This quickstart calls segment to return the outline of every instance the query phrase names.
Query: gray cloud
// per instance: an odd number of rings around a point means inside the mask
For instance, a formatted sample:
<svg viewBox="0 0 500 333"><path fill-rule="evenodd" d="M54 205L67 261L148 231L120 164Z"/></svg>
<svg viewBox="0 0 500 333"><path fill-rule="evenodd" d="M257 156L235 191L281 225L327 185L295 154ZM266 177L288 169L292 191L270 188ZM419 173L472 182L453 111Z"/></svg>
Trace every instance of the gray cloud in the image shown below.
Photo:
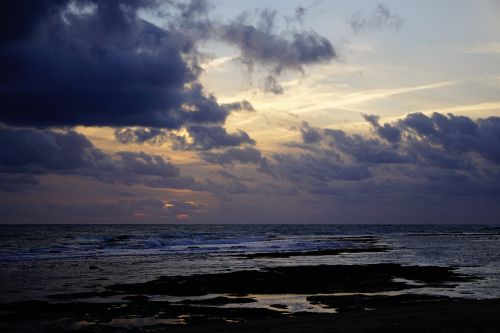
<svg viewBox="0 0 500 333"><path fill-rule="evenodd" d="M280 156L274 159L278 163L272 168L292 181L307 181L306 177L310 177L308 188L314 193L348 197L352 199L364 197L368 199L375 189L380 196L387 198L396 193L406 193L422 197L439 195L446 196L500 196L500 118L496 117L475 120L462 116L446 115L435 113L429 116L418 112L391 123L380 124L379 117L372 115L364 115L376 136L371 138L355 134L348 134L340 130L314 128L305 123L300 130L302 135L303 143L289 146L309 151L305 154ZM344 176L357 180L349 185L329 181Z"/></svg>
<svg viewBox="0 0 500 333"><path fill-rule="evenodd" d="M369 14L365 13L364 11L360 11L356 13L350 18L349 23L351 27L354 32L358 33L362 32L366 30L387 28L394 29L399 29L404 22L404 20L396 14L390 11L386 5L379 3L375 9Z"/></svg>
<svg viewBox="0 0 500 333"><path fill-rule="evenodd" d="M122 151L117 153L116 153L126 172L141 175L165 177L176 177L180 175L180 171L179 168L173 165L162 157L157 155L150 155L143 152L136 152Z"/></svg>
<svg viewBox="0 0 500 333"><path fill-rule="evenodd" d="M220 105L224 108L229 111L246 111L251 112L255 111L251 103L245 100L242 100L244 101L229 103L227 103Z"/></svg>
<svg viewBox="0 0 500 333"><path fill-rule="evenodd" d="M201 155L208 162L226 166L236 163L253 164L277 178L298 185L302 190L325 194L336 193L340 194L355 190L361 186L375 186L387 190L387 194L396 191L398 187L402 191L411 191L412 186L417 192L424 193L427 188L439 189L442 194L450 195L453 184L447 182L460 182L473 193L482 186L489 183L490 190L483 192L492 194L499 185L500 173L498 162L499 133L500 123L499 119L494 117L474 121L469 118L450 115L434 114L430 116L416 113L392 123L380 124L378 116L363 116L371 124L375 137L369 137L356 134L348 134L341 130L315 128L304 122L300 130L303 142L299 144L289 144L288 146L305 152L281 154L275 154L268 160L257 148L231 149L220 152L207 152ZM392 183L387 183L387 177L396 177L399 181ZM347 181L350 185L340 183Z"/></svg>
<svg viewBox="0 0 500 333"><path fill-rule="evenodd" d="M44 173L50 170L54 172L91 167L106 159L106 155L98 149L94 148L91 142L87 140L84 136L72 130L65 132L57 132L49 130L40 130L28 128L18 128L0 127L0 141L16 148L14 149L2 149L0 152L0 164L2 172L9 172L16 173L25 172L34 174L39 173Z"/></svg>
<svg viewBox="0 0 500 333"><path fill-rule="evenodd" d="M116 129L114 134L116 139L123 144L127 144L131 143L140 144L148 143L149 144L158 145L169 142L172 144L174 149L193 150L206 150L230 146L237 146L245 144L255 144L255 141L249 137L247 133L241 130L236 133L227 133L226 129L219 125L206 126L198 125L192 125L185 124L189 133L190 138L180 135L175 134L166 129L150 127L124 127ZM230 103L220 105L227 113L241 111L251 112L255 111L252 105L247 100Z"/></svg>
<svg viewBox="0 0 500 333"><path fill-rule="evenodd" d="M365 120L370 124L376 137L370 138L355 134L351 135L340 130L312 128L305 122L300 130L302 135L303 143L313 148L323 145L344 156L349 157L360 163L382 164L393 163L415 163L444 167L466 169L477 163L478 158L488 162L498 163L500 155L499 145L500 129L500 118L496 117L474 120L464 116L444 115L436 112L430 116L420 113L413 113L393 123L380 124L378 115L364 115Z"/></svg>
<svg viewBox="0 0 500 333"><path fill-rule="evenodd" d="M161 144L167 141L169 137L169 132L167 131L155 128L120 128L115 130L115 138L120 142L124 144L128 144L132 143L139 144L147 143L154 144Z"/></svg>
<svg viewBox="0 0 500 333"><path fill-rule="evenodd" d="M160 27L144 20L138 15L143 10L154 14L159 8L155 0L121 0L112 2L88 0L61 0L33 2L9 1L2 3L2 33L6 35L2 39L0 51L0 102L4 111L0 114L0 121L9 125L42 127L83 125L90 126L135 126L165 128L180 128L186 123L223 123L229 113L228 109L219 105L215 98L205 92L197 80L201 70L196 60L196 36L192 36L175 26ZM202 9L201 0L182 5L176 2L165 3L176 16L188 16ZM20 15L14 20L10 18L17 11Z"/></svg>
<svg viewBox="0 0 500 333"><path fill-rule="evenodd" d="M276 79L284 70L303 71L303 65L326 62L336 58L336 52L329 40L312 31L298 30L287 32L277 32L276 21L277 11L265 9L258 12L256 21L252 22L248 14L243 14L233 22L219 26L220 38L226 42L240 49L240 60L247 68L251 72L256 64L267 68L268 74L264 82L264 90L278 94L284 92ZM303 15L304 10L298 14Z"/></svg>
<svg viewBox="0 0 500 333"><path fill-rule="evenodd" d="M272 175L274 174L272 169L267 158L257 149L253 147L246 147L242 148L229 148L224 151L220 152L202 152L201 157L206 161L212 163L219 164L225 166L232 165L235 163L251 164L255 164L259 167L256 169L260 172L265 173Z"/></svg>
<svg viewBox="0 0 500 333"><path fill-rule="evenodd" d="M208 150L228 147L232 147L246 145L254 145L255 141L246 132L239 130L235 133L229 133L221 126L211 126L193 125L186 128L188 135L175 134L169 131L152 128L123 128L115 130L115 136L117 140L124 144L129 143L144 144L142 143L156 144L171 143L173 149L180 150Z"/></svg>
<svg viewBox="0 0 500 333"><path fill-rule="evenodd" d="M396 150L392 147L377 139L367 138L360 135L349 135L341 130L323 129L323 139L334 151L342 153L345 156L353 158L356 162L365 163L404 163L409 162L409 157L403 152Z"/></svg>
<svg viewBox="0 0 500 333"><path fill-rule="evenodd" d="M274 180L272 193L280 193L277 188L290 195L306 192L353 202L385 202L407 200L425 201L448 197L475 197L492 198L500 196L500 118L495 117L473 120L467 117L435 113L431 116L415 113L394 122L381 124L379 117L371 115L363 116L372 127L374 136L349 134L341 130L316 128L304 122L299 130L302 137L302 143L291 142L285 145L297 152L272 154L268 159L256 147L232 148L217 152L204 152L201 156L208 162L226 167L238 163L255 165L260 172L270 174ZM247 193L251 191L266 193L270 181L257 178L250 187L242 182L238 172L230 173L223 171L218 174L231 183L231 193Z"/></svg>
<svg viewBox="0 0 500 333"><path fill-rule="evenodd" d="M308 122L303 122L301 129L300 127L301 136L302 134L302 139L305 144L313 144L318 142L322 139L320 131L317 129L309 126Z"/></svg>
<svg viewBox="0 0 500 333"><path fill-rule="evenodd" d="M368 123L369 122L372 127L380 137L388 141L388 142L395 143L400 141L401 137L401 133L399 128L394 127L389 124L379 125L379 116L373 115L362 115Z"/></svg>
<svg viewBox="0 0 500 333"><path fill-rule="evenodd" d="M254 145L255 141L245 132L241 130L235 133L229 134L224 128L217 126L189 126L187 129L192 139L192 143L188 144L185 143L180 147L185 148L187 145L187 148L197 150L208 150L217 148L238 146L245 145Z"/></svg>
<svg viewBox="0 0 500 333"><path fill-rule="evenodd" d="M2 2L0 64L0 101L3 111L0 115L0 122L13 126L49 127L83 125L87 126L138 127L177 129L187 124L222 124L230 112L236 109L252 109L248 102L222 105L212 96L205 92L198 80L201 69L198 63L199 54L197 47L199 40L221 40L238 48L241 52L240 58L250 69L255 63L269 68L268 91L281 92L275 77L285 70L303 70L303 65L332 60L335 56L334 48L327 39L313 32L297 31L290 34L275 31L276 11L262 10L255 26L243 19L226 24L213 21L209 16L211 5L203 0L157 2L153 0L120 0L111 2L90 0L58 0L37 2L11 1ZM161 27L142 19L141 12L163 17L167 23Z"/></svg>
<svg viewBox="0 0 500 333"><path fill-rule="evenodd" d="M433 113L430 117L421 113L413 113L393 124L384 124L385 127L398 129L407 145L408 149L413 149L420 152L423 146L429 150L434 149L446 156L457 156L463 159L473 159L476 155L488 161L496 163L500 162L500 117L492 117L481 119L475 121L470 118L463 116L456 116L451 114L445 115L438 113Z"/></svg>
<svg viewBox="0 0 500 333"><path fill-rule="evenodd" d="M279 175L293 182L311 181L311 184L322 184L334 180L339 180L354 181L368 178L372 175L366 166L348 164L341 160L338 156L328 151L323 151L323 154L301 154L297 155L287 154L277 154L273 155L274 167Z"/></svg>
<svg viewBox="0 0 500 333"><path fill-rule="evenodd" d="M0 142L9 143L17 149L3 149L0 153L0 170L2 187L18 184L20 188L35 183L37 175L52 174L75 175L91 177L103 182L128 184L143 184L153 187L190 188L197 189L201 187L194 179L180 175L180 169L162 156L147 154L143 152L120 152L110 155L93 146L93 144L82 135L74 131L57 132L50 130L42 130L27 128L18 128L0 127Z"/></svg>
<svg viewBox="0 0 500 333"><path fill-rule="evenodd" d="M268 92L279 95L279 94L283 94L284 90L282 86L278 83L277 78L273 75L269 75L264 79L263 90L266 92Z"/></svg>
<svg viewBox="0 0 500 333"><path fill-rule="evenodd" d="M327 39L313 32L300 31L293 33L287 38L284 33L280 34L275 31L275 23L276 11L262 10L255 25L248 22L248 18L244 16L221 28L223 33L223 38L228 42L238 47L242 52L241 57L243 62L250 64L258 63L264 65L276 66L278 72L284 69L300 69L303 65L332 60L336 55L333 47Z"/></svg>

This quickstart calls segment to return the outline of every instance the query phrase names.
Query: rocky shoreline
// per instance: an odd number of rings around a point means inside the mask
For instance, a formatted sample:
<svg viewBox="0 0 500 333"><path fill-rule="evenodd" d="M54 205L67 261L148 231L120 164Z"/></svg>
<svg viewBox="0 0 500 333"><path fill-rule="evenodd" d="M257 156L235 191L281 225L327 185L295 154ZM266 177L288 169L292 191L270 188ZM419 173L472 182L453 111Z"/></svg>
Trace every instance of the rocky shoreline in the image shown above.
<svg viewBox="0 0 500 333"><path fill-rule="evenodd" d="M459 274L451 268L434 266L407 266L396 264L371 264L367 265L328 265L279 267L223 273L182 276L167 276L143 283L114 284L93 292L50 295L43 301L31 301L0 304L0 331L5 332L130 332L209 332L256 331L256 325L264 325L271 332L279 332L289 325L288 331L319 332L337 327L337 331L363 331L358 325L372 325L379 328L376 316L390 316L392 321L401 316L401 322L416 320L413 315L417 309L423 318L426 310L430 321L435 317L430 309L444 311L448 307L460 312L475 311L488 305L498 308L499 303L495 301L474 301L433 295L415 294L408 291L430 286L451 288L458 283L465 283L477 280L475 276ZM278 302L261 307L257 295L300 295L313 308L331 313L313 313L321 311L292 311L287 304ZM357 317L360 322L350 328L345 318ZM310 330L295 328L306 322L311 323Z"/></svg>

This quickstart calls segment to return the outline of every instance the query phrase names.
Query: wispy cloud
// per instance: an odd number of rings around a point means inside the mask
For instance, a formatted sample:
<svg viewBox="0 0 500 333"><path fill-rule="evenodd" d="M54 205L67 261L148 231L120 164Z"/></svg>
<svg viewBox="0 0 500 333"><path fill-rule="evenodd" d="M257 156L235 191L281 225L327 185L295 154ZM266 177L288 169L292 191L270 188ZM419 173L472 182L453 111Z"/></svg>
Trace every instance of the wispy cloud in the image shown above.
<svg viewBox="0 0 500 333"><path fill-rule="evenodd" d="M322 109L327 108L350 106L365 103L373 100L385 98L396 95L418 91L423 90L428 90L441 88L450 86L460 83L457 81L444 81L436 83L406 87L385 89L378 89L356 92L338 96L333 100L327 100L315 105ZM309 107L302 111L310 111Z"/></svg>
<svg viewBox="0 0 500 333"><path fill-rule="evenodd" d="M366 30L388 28L398 30L404 22L404 20L396 14L390 11L386 5L379 3L375 9L372 13L368 14L363 11L360 11L356 13L350 18L349 23L352 29L355 33L359 33Z"/></svg>
<svg viewBox="0 0 500 333"><path fill-rule="evenodd" d="M227 125L231 130L242 129L251 133L258 143L258 146L264 146L272 150L283 150L279 142L290 140L296 135L290 128L297 127L304 120L314 119L321 122L324 126L337 125L344 119L349 119L350 123L341 125L347 128L354 126L359 130L360 125L356 120L364 110L371 110L371 103L378 102L394 96L435 89L441 89L459 84L461 81L444 81L425 84L384 89L371 89L354 91L352 88L318 83L317 78L307 77L302 83L297 81L294 85L287 86L286 93L278 96L259 93L258 91L248 91L244 94L235 97L251 100L257 112L251 117L236 114L232 114L228 121ZM363 123L361 127L367 130L367 125ZM291 111L296 118L290 116Z"/></svg>
<svg viewBox="0 0 500 333"><path fill-rule="evenodd" d="M460 81L443 81L435 83L395 88L364 90L352 92L340 91L336 91L332 88L321 91L317 91L317 87L309 88L303 85L297 85L294 89L290 89L290 93L282 97L273 96L273 98L269 98L265 95L260 101L254 100L253 103L257 109L261 108L276 110L293 110L294 114L305 114L309 112L318 111L326 109L347 108L369 102L374 100L386 98L391 96L425 90L437 89L456 85Z"/></svg>
<svg viewBox="0 0 500 333"><path fill-rule="evenodd" d="M226 57L221 57L212 59L200 65L205 71L213 70L217 70L222 68L222 66L229 62L237 58L228 56Z"/></svg>

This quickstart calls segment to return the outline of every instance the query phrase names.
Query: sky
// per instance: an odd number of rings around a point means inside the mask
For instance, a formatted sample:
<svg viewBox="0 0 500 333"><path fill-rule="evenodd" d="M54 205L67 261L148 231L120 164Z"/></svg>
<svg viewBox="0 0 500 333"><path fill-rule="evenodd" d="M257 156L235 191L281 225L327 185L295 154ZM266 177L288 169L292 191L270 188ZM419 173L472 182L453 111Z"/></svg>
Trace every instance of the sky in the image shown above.
<svg viewBox="0 0 500 333"><path fill-rule="evenodd" d="M0 22L0 211L1 223L398 223L448 223L471 224L498 223L500 209L500 3L496 0L383 1L311 0L306 1L180 0L55 0L33 1L1 1Z"/></svg>

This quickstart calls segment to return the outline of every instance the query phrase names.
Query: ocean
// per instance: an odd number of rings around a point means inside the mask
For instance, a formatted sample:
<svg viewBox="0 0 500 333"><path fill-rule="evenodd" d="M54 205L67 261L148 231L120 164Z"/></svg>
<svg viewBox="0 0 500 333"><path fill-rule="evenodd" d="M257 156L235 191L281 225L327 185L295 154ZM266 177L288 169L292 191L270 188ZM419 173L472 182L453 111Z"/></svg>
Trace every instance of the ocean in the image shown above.
<svg viewBox="0 0 500 333"><path fill-rule="evenodd" d="M226 272L259 269L278 266L395 263L406 265L432 265L454 267L458 273L472 274L481 278L476 281L450 286L419 288L403 292L445 295L456 297L484 299L500 297L500 226L486 225L241 225L0 225L0 280L2 288L0 302L46 299L49 295L99 290L111 284L146 282L162 276L171 276ZM278 258L272 257L244 256L257 253L304 252L338 249L363 249L368 247L387 249L382 252L353 252L334 255L298 255Z"/></svg>

